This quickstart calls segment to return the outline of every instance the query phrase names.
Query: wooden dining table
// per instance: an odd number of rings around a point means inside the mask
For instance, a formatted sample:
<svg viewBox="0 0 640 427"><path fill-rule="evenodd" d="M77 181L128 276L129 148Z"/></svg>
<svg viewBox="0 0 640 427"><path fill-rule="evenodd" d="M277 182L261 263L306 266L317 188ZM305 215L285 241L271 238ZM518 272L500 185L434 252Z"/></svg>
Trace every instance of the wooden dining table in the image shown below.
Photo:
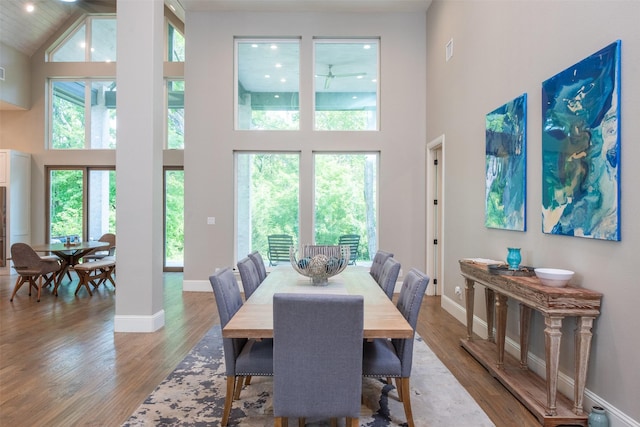
<svg viewBox="0 0 640 427"><path fill-rule="evenodd" d="M341 294L363 295L364 299L364 338L409 338L413 337L414 332L411 326L369 273L368 267L349 266L341 273L330 278L326 286L313 286L310 278L300 275L289 265L281 265L272 270L249 298L230 320L221 332L224 338L273 338L273 294L278 293ZM322 318L316 320L322 323Z"/></svg>
<svg viewBox="0 0 640 427"><path fill-rule="evenodd" d="M49 252L54 254L60 258L62 262L62 266L58 274L58 283L68 271L69 267L72 267L79 263L80 259L94 250L105 249L109 247L109 242L93 241L83 241L70 244L62 243L50 243L37 245L33 245L32 248L37 252Z"/></svg>

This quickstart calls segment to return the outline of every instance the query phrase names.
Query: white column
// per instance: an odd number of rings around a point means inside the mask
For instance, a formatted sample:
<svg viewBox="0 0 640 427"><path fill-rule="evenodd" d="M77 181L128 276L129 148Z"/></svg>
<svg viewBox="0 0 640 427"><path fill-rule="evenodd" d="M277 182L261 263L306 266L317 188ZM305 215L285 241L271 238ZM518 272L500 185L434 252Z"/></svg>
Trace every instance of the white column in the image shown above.
<svg viewBox="0 0 640 427"><path fill-rule="evenodd" d="M162 163L164 99L163 92L163 47L164 43L163 20L164 0L117 0L117 148L116 153L117 225L117 273L116 312L114 322L114 332L152 332L164 326L162 261L163 236L162 229Z"/></svg>

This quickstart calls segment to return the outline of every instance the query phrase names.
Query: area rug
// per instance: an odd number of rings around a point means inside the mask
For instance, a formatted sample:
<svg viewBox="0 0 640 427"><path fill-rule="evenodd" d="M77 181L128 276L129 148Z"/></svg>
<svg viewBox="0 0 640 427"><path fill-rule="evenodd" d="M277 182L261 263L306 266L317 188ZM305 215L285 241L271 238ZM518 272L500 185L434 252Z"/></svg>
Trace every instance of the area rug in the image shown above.
<svg viewBox="0 0 640 427"><path fill-rule="evenodd" d="M218 324L212 328L167 378L162 382L125 423L122 427L145 426L219 426L223 410L226 380L220 328ZM481 427L494 425L473 399L429 348L420 337L416 335L411 382L411 401L416 427ZM363 383L363 402L360 419L360 427L407 426L404 410L394 387L389 385L383 380L364 378ZM253 377L250 385L243 387L240 400L233 402L228 426L273 426L274 421L271 401L272 377ZM330 424L323 420L307 420L307 426L324 426ZM339 426L344 424L344 420L339 420ZM319 390L320 394L330 390Z"/></svg>

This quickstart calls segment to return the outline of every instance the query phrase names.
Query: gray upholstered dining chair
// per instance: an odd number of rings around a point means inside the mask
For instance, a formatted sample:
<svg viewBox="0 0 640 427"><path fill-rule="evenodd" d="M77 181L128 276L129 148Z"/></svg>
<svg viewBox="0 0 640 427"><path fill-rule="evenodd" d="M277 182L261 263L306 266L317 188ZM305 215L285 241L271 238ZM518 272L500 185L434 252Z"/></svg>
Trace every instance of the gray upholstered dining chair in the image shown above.
<svg viewBox="0 0 640 427"><path fill-rule="evenodd" d="M40 302L41 292L42 288L53 282L54 286L53 294L57 296L57 274L61 267L60 260L56 258L44 257L40 257L27 243L14 243L11 247L11 256L14 269L19 275L10 299L12 302L17 292L24 283L28 283L30 297L32 287L37 289L37 301ZM38 284L36 286L36 280L38 280Z"/></svg>
<svg viewBox="0 0 640 427"><path fill-rule="evenodd" d="M255 264L259 274L260 282L264 281L267 275L264 260L259 251L254 251L250 253L249 252L248 256L254 263Z"/></svg>
<svg viewBox="0 0 640 427"><path fill-rule="evenodd" d="M244 293L244 297L246 301L253 293L257 289L261 282L259 277L259 273L253 260L247 256L238 262L237 265L241 280Z"/></svg>
<svg viewBox="0 0 640 427"><path fill-rule="evenodd" d="M379 278L382 268L387 259L393 257L394 255L393 253L382 250L378 250L373 258L372 263L370 270L370 275L378 282Z"/></svg>
<svg viewBox="0 0 640 427"><path fill-rule="evenodd" d="M376 339L364 341L363 350L363 377L380 377L395 378L399 398L402 402L409 427L414 427L410 397L410 385L409 381L411 373L414 337L403 339ZM418 270L414 268L405 275L399 297L396 306L414 330L414 335L421 304L430 278Z"/></svg>
<svg viewBox="0 0 640 427"><path fill-rule="evenodd" d="M346 427L357 427L360 413L362 386L363 299L362 295L300 294L275 293L273 301L274 369L273 411L276 426L280 426L289 418L307 418L333 418L346 417Z"/></svg>
<svg viewBox="0 0 640 427"><path fill-rule="evenodd" d="M244 378L250 376L273 376L273 340L258 340L242 338L223 338L223 350L225 359L226 377L226 393L221 426L227 426L233 399L239 398ZM214 294L222 328L227 324L232 317L241 307L243 303L237 281L232 270L227 267L216 272L209 278Z"/></svg>
<svg viewBox="0 0 640 427"><path fill-rule="evenodd" d="M377 282L386 294L390 300L392 300L395 287L401 266L401 265L398 261L391 257L385 261L382 267L381 273Z"/></svg>

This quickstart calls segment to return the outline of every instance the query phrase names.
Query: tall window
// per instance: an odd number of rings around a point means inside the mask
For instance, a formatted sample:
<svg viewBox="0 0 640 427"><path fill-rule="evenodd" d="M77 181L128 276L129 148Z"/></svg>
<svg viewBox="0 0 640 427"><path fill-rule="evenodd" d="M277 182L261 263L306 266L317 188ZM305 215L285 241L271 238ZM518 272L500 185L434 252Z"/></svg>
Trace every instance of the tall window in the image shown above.
<svg viewBox="0 0 640 427"><path fill-rule="evenodd" d="M314 118L316 130L338 130L345 131L378 130L378 63L379 40L328 40L316 39L314 43L314 66L315 84Z"/></svg>
<svg viewBox="0 0 640 427"><path fill-rule="evenodd" d="M116 62L116 54L117 24L115 14L111 15L88 16L78 24L76 28L72 31L49 51L48 60L52 62Z"/></svg>
<svg viewBox="0 0 640 427"><path fill-rule="evenodd" d="M168 79L166 83L167 113L167 149L184 149L184 80L180 80Z"/></svg>
<svg viewBox="0 0 640 427"><path fill-rule="evenodd" d="M184 62L185 58L185 40L183 34L169 22L167 25L167 60L170 62Z"/></svg>
<svg viewBox="0 0 640 427"><path fill-rule="evenodd" d="M165 232L164 247L164 271L183 271L184 263L184 169L166 168L164 175L164 228Z"/></svg>
<svg viewBox="0 0 640 427"><path fill-rule="evenodd" d="M339 236L345 234L356 234L360 236L359 259L371 260L377 249L377 197L378 153L314 153L315 197L315 214L314 223L316 244L334 245L338 243Z"/></svg>
<svg viewBox="0 0 640 427"><path fill-rule="evenodd" d="M236 129L243 130L299 130L299 71L300 43L299 39L261 40L235 39L236 63Z"/></svg>
<svg viewBox="0 0 640 427"><path fill-rule="evenodd" d="M97 240L105 233L115 233L116 191L115 184L115 170L110 168L74 167L65 168L47 167L48 209L48 218L49 240L54 241L61 236L78 235L84 240Z"/></svg>
<svg viewBox="0 0 640 427"><path fill-rule="evenodd" d="M287 234L293 236L294 242L298 242L299 230L299 155L290 153L252 153L236 152L235 157L236 206L236 253L237 259L241 259L252 251L257 250L261 252L265 258L268 251L268 243L267 236L271 234Z"/></svg>
<svg viewBox="0 0 640 427"><path fill-rule="evenodd" d="M51 79L49 84L51 106L50 111L51 117L49 121L51 125L50 148L55 149L114 149L116 145L116 86L115 81L104 81L87 79L75 80Z"/></svg>

